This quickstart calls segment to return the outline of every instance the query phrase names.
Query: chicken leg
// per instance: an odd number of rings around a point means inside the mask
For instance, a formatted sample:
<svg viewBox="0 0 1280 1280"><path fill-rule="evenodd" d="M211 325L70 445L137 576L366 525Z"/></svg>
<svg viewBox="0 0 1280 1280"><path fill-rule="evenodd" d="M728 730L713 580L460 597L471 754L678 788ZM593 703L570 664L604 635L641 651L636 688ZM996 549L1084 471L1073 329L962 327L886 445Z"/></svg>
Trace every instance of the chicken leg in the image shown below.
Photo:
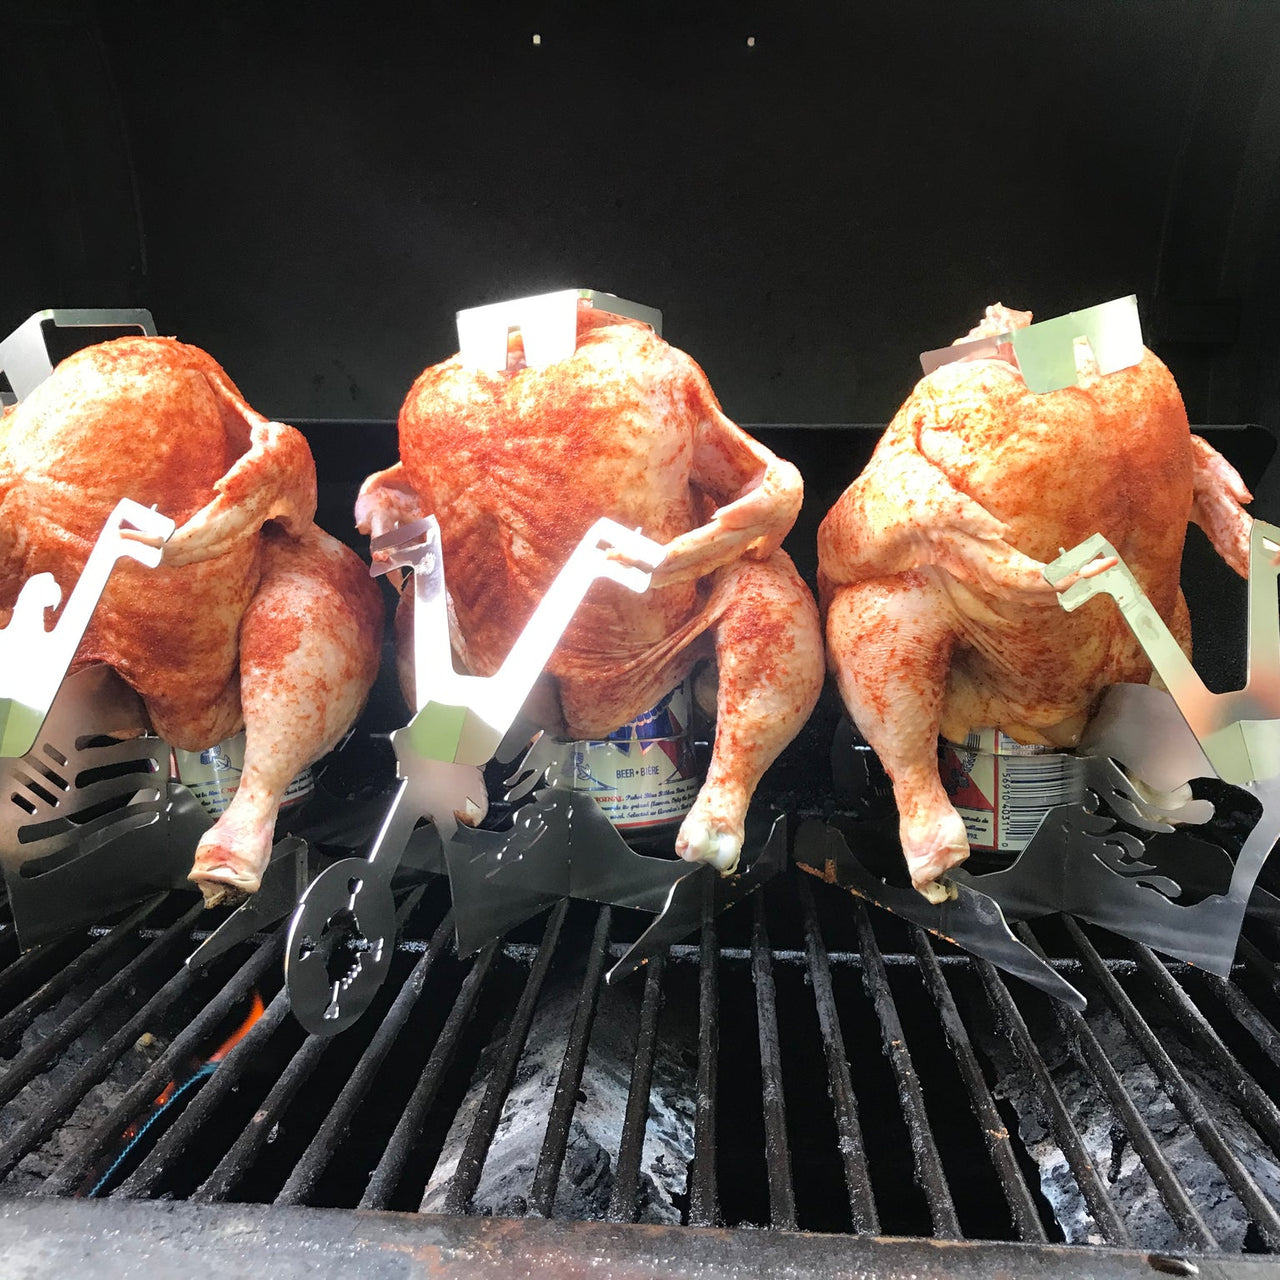
<svg viewBox="0 0 1280 1280"><path fill-rule="evenodd" d="M858 654L858 660L835 663L838 686L845 704L890 777L899 813L900 841L913 885L932 901L939 902L947 896L937 877L969 856L965 825L945 793L936 764L937 741L952 652L957 638L957 622L948 596L929 569L867 580L839 590L829 606L827 632L832 655Z"/></svg>
<svg viewBox="0 0 1280 1280"><path fill-rule="evenodd" d="M716 733L707 778L676 836L676 853L690 861L708 861L726 876L736 869L743 844L745 819L750 799L767 769L798 732L812 711L822 687L822 634L814 599L785 553L777 552L764 562L741 561L727 570L718 587L730 599L712 630L717 664Z"/></svg>
<svg viewBox="0 0 1280 1280"><path fill-rule="evenodd" d="M312 525L296 539L272 529L264 531L262 580L241 625L239 689L246 735L244 767L239 787L223 815L199 842L190 879L199 885L209 905L256 891L270 855L281 795L298 772L333 748L357 714L377 673L381 609L376 587L357 560L337 541Z"/></svg>

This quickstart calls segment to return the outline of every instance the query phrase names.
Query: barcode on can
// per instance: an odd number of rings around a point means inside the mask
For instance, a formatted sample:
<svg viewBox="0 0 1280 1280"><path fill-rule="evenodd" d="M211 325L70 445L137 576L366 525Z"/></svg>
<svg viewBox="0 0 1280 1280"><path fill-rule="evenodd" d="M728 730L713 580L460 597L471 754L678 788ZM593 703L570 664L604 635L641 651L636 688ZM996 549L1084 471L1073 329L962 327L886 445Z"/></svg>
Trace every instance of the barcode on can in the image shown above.
<svg viewBox="0 0 1280 1280"><path fill-rule="evenodd" d="M1054 807L1083 799L1083 762L1077 757L1040 746L1023 745L990 730L969 732L963 744L943 742L939 757L941 773L949 798L964 821L971 848L1017 853L1026 847L1046 814Z"/></svg>
<svg viewBox="0 0 1280 1280"><path fill-rule="evenodd" d="M1022 849L1028 844L1046 814L1053 808L1082 798L1082 764L1077 757L1058 754L1036 757L1003 756L998 758L1000 805L997 826L998 848L1004 850Z"/></svg>

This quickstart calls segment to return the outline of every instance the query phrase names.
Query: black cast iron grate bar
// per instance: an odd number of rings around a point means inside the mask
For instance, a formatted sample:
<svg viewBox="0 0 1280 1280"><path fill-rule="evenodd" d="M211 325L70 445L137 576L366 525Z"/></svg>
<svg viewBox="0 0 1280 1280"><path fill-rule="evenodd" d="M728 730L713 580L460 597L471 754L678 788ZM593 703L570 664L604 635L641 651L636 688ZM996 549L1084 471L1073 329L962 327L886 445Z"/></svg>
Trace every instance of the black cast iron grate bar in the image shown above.
<svg viewBox="0 0 1280 1280"><path fill-rule="evenodd" d="M300 1088L307 1082L325 1053L333 1045L333 1037L312 1034L307 1037L281 1073L265 1098L211 1174L189 1198L194 1202L213 1203L225 1200L237 1186L268 1139L272 1130Z"/></svg>
<svg viewBox="0 0 1280 1280"><path fill-rule="evenodd" d="M1237 954L1244 962L1246 969L1252 972L1270 991L1273 996L1280 998L1280 979L1277 975L1276 965L1265 956L1254 943L1242 934L1237 943Z"/></svg>
<svg viewBox="0 0 1280 1280"><path fill-rule="evenodd" d="M1257 921L1258 928L1249 931L1255 933L1260 931L1263 936L1264 940L1269 939L1272 952L1280 945L1280 919L1266 919ZM1252 923L1247 914L1244 928ZM1249 941L1248 934L1241 933L1244 940ZM1275 974L1275 965L1273 964L1271 973ZM1241 962L1235 961L1233 967ZM1275 913L1280 917L1280 910Z"/></svg>
<svg viewBox="0 0 1280 1280"><path fill-rule="evenodd" d="M0 1149L0 1179L5 1178L28 1152L32 1150L69 1114L76 1108L87 1093L105 1077L120 1058L146 1032L157 1025L169 1008L198 980L199 974L183 965L153 997L90 1058L73 1075L42 1108L13 1131Z"/></svg>
<svg viewBox="0 0 1280 1280"><path fill-rule="evenodd" d="M231 1011L259 981L273 960L278 958L282 936L278 933L260 945L228 982L183 1029L151 1067L125 1094L110 1112L46 1180L40 1188L40 1194L61 1195L74 1192L88 1175L95 1161L151 1103L167 1083L177 1078L188 1061L199 1053Z"/></svg>
<svg viewBox="0 0 1280 1280"><path fill-rule="evenodd" d="M719 945L714 909L714 879L704 875L701 932L699 943L699 1011L698 1058L694 1124L694 1154L690 1170L689 1224L697 1226L716 1226L719 1216L717 1167L718 1154L717 1111L719 1041Z"/></svg>
<svg viewBox="0 0 1280 1280"><path fill-rule="evenodd" d="M817 919L812 894L804 875L795 878L795 886L802 910L808 971L827 1063L830 1093L834 1107L839 1150L843 1163L853 1230L861 1234L879 1234L880 1226L865 1155L865 1148L827 958Z"/></svg>
<svg viewBox="0 0 1280 1280"><path fill-rule="evenodd" d="M62 951L72 951L77 944L91 945L96 936L91 929L84 935L73 935L58 939L21 953L0 971L0 1003L8 997L10 988L21 986L32 970L37 970L55 954ZM145 936L145 931L139 930L140 936ZM85 937L91 940L88 944L84 942ZM64 967L58 964L57 969Z"/></svg>
<svg viewBox="0 0 1280 1280"><path fill-rule="evenodd" d="M568 898L561 900L553 907L543 934L538 956L530 970L516 1008L511 1017L508 1032L446 1192L444 1209L445 1213L460 1214L468 1212L476 1189L522 1054L545 977L550 967L569 904Z"/></svg>
<svg viewBox="0 0 1280 1280"><path fill-rule="evenodd" d="M599 908L578 1004L568 1038L529 1197L529 1212L546 1217L551 1215L570 1132L570 1128L585 1065L592 1028L598 1008L601 983L608 951L609 932L612 924L612 908L606 905Z"/></svg>
<svg viewBox="0 0 1280 1280"><path fill-rule="evenodd" d="M306 1205L348 1130L354 1113L367 1094L385 1059L397 1040L422 994L428 976L453 936L453 915L450 909L436 928L426 951L422 954L379 1025L351 1075L275 1199L277 1205Z"/></svg>
<svg viewBox="0 0 1280 1280"><path fill-rule="evenodd" d="M912 927L922 980L934 1003L958 1070L967 1088L972 1110L980 1128L1020 1240L1047 1244L1048 1237L1014 1150L1012 1137L998 1110L969 1035L946 981L943 969L924 929Z"/></svg>
<svg viewBox="0 0 1280 1280"><path fill-rule="evenodd" d="M865 906L860 902L854 902L854 916L861 951L864 957L863 984L872 1000L880 1026L883 1051L893 1070L897 1085L901 1109L911 1137L911 1146L917 1181L925 1195L936 1239L960 1239L962 1233L928 1115L920 1082L914 1066L880 952Z"/></svg>
<svg viewBox="0 0 1280 1280"><path fill-rule="evenodd" d="M780 1229L795 1229L798 1224L786 1120L786 1105L781 1066L781 1050L777 1016L776 994L762 894L752 894L753 916L751 947L753 984L755 992L763 1090L762 1094L765 1131L765 1153L769 1195L771 1226Z"/></svg>
<svg viewBox="0 0 1280 1280"><path fill-rule="evenodd" d="M140 1198L150 1194L231 1090L238 1087L241 1076L274 1035L291 1009L288 990L282 987L262 1015L230 1050L207 1082L135 1170L112 1194L124 1198ZM279 1079L260 1111L265 1111L274 1103L283 1108L294 1090L309 1076L329 1043L329 1037L309 1037L286 1069L283 1087ZM252 1121L234 1140L232 1147L206 1184L212 1194L227 1180L238 1180L240 1166L255 1154L270 1127L257 1128ZM424 889L417 888L396 907L397 933L419 903Z"/></svg>
<svg viewBox="0 0 1280 1280"><path fill-rule="evenodd" d="M1145 976L1152 982L1161 998L1174 1015L1179 1026L1192 1037L1198 1046L1222 1073L1234 1092L1241 1110L1252 1125L1267 1141L1275 1152L1280 1153L1280 1111L1230 1051L1186 992L1170 975L1153 952L1142 944L1133 944L1133 949Z"/></svg>
<svg viewBox="0 0 1280 1280"><path fill-rule="evenodd" d="M677 944L670 945L667 952L667 967L700 964L701 952L700 944ZM771 960L776 967L805 967L809 961L805 949L774 947ZM830 969L861 969L863 960L858 952L836 948L826 950ZM722 945L719 952L721 963L750 965L750 947ZM887 968L917 968L917 960L912 952L882 951L882 958ZM537 950L534 944L506 942L503 947L504 955L527 965ZM1078 957L1051 957L1048 962L1055 971L1067 976L1083 972L1084 966ZM1104 962L1110 971L1127 976L1140 971L1137 961L1122 957L1105 957ZM944 968L967 969L971 958L966 952L957 951L953 954L944 953L937 956L938 963ZM620 941L610 944L610 955L622 959L634 944ZM1201 972L1185 962L1169 960L1167 964L1172 973ZM402 940L398 945L399 950L422 950L425 944ZM1243 971L1245 966L1239 963L1233 966L1233 971Z"/></svg>
<svg viewBox="0 0 1280 1280"><path fill-rule="evenodd" d="M43 984L0 1019L0 1047L12 1041L42 1012L85 977L108 955L131 937L137 925L149 916L167 897L167 893L158 895L137 907L109 931Z"/></svg>
<svg viewBox="0 0 1280 1280"><path fill-rule="evenodd" d="M90 1025L108 1002L112 1000L145 970L150 968L175 942L184 938L190 925L205 908L201 900L111 977L31 1051L17 1059L0 1080L0 1107L8 1103L28 1083L60 1057L68 1045Z"/></svg>
<svg viewBox="0 0 1280 1280"><path fill-rule="evenodd" d="M910 1128L908 1090L904 1084L889 1043L902 1037L893 1035L899 1007L906 1014L904 989L897 988L897 1003L892 1005L892 1017L887 1018L879 1002L876 1002L875 984L880 984L892 1004L895 994L889 989L887 964L895 961L912 963L920 972L951 1043L959 1069L968 1086L976 1115L988 1136L988 1147L998 1172L1005 1163L1013 1173L1007 1182L1004 1174L1000 1174L1016 1228L1026 1238L1044 1239L1044 1229L1013 1152L1011 1140L1006 1135L1001 1142L991 1131L1003 1127L972 1045L968 1042L968 1037L948 986L942 961L948 957L937 957L925 934L913 931L917 956L882 956L863 907L856 905L854 918L862 948L855 960L879 1016L882 1035L886 1041L886 1055L899 1085L902 1112ZM1231 1012L1243 1029L1255 1039L1266 1053L1270 1044L1272 1061L1276 1061L1275 1051L1280 1050L1280 1035L1264 1015L1244 994L1238 991L1236 987L1211 975L1196 973L1191 981L1205 986L1193 985L1190 990L1199 998L1199 1006L1169 971L1183 972L1181 967L1171 964L1168 968L1146 948L1134 947L1136 961L1103 960L1091 946L1083 933L1076 939L1082 959L1070 961L1070 965L1087 973L1102 986L1114 1005L1115 997L1104 981L1108 977L1122 997L1126 995L1113 978L1115 973L1146 975L1155 985L1156 993L1168 1005L1179 1024L1212 1057L1233 1090L1234 1103L1276 1145L1272 1133L1280 1134L1280 1111L1246 1074L1231 1050L1218 1037L1200 1006L1206 1007L1205 990L1215 992L1221 999L1220 1007ZM699 1073L701 1082L703 1060L714 1063L718 1054L705 1055L704 1045L715 1042L710 1037L718 1033L721 984L728 982L733 969L720 963L727 955L733 961L748 959L755 988L757 1031L760 1034L762 1080L765 1083L764 1120L767 1139L775 1123L784 1144L786 1143L785 1097L780 1093L780 1051L777 1053L777 1075L779 1080L779 1102L785 1105L776 1122L769 1119L769 1082L771 1068L765 1063L769 1055L765 1036L766 1023L773 1021L773 1049L780 1050L776 1030L776 992L773 990L773 966L777 957L769 949L762 898L753 903L754 916L750 948L722 948L713 926L710 937L705 934L696 948L685 948L690 953L697 953L701 966L699 975L699 1013L705 1015L709 1006L712 1017L701 1019ZM1198 1249L1213 1249L1217 1247L1212 1235L1201 1222L1202 1232L1198 1232L1184 1210L1177 1206L1177 1195L1184 1195L1179 1186L1176 1186L1176 1175L1160 1154L1153 1138L1154 1158L1141 1149L1141 1139L1135 1136L1146 1127L1086 1022L1067 1010L1054 1008L1070 1045L1102 1093L1107 1097L1118 1118L1129 1128L1134 1145L1175 1222L1180 1226L1190 1245ZM634 1220L640 1179L639 1169L649 1107L649 1093L661 1014L664 965L651 968L645 986L645 1000L641 1011L641 1025L637 1036L637 1054L632 1068L632 1087L628 1098L627 1118L622 1135L622 1148L618 1151L618 1180L614 1187L614 1199L620 1201L616 1215L620 1220ZM194 1200L225 1199L261 1150L264 1137L292 1100L300 1097L300 1086L314 1065L314 1061L307 1065L309 1053L319 1056L324 1047L313 1048L310 1041L304 1042L273 1086L256 1119L244 1130L210 1176L195 1194ZM155 1014L147 1017L149 1010L156 1005L162 1010L171 1006L199 975L191 975L185 968L179 969L159 991L149 998L147 1005L130 1019L126 1027L121 1027L107 1044L99 1051L90 1062L80 1069L66 1086L69 1101L64 1107L61 1093L55 1099L55 1110L63 1115L110 1069L111 1063L135 1040L142 1029L154 1024ZM318 1167L317 1179L332 1161L346 1133L352 1117L370 1088L383 1059L401 1032L423 988L406 993L414 978L407 980L391 1009L399 1008L401 999L404 1000L404 1018L387 1031L382 1056L373 1061L365 1084L333 1132L332 1141L328 1141L321 1154L324 1156ZM607 933L609 932L608 922L601 919L608 915L607 908L596 916L596 934L588 956L583 998L575 1012L574 1025L582 1018L589 1019L582 1035L582 1062L589 1051L590 1019L595 1016L599 997L600 972L612 951ZM831 987L830 957L817 924L812 898L802 913L805 927L805 950L801 953L809 967L809 976L815 990L815 1003L819 1010L819 1025L822 1025L821 978L815 978L815 973L825 973L829 1012L834 1015L837 1037L841 1035L837 1006ZM171 941L189 931L189 918L162 929L134 929L134 942L148 939L152 945L140 954L132 955L122 969L115 970L113 963L106 966L113 971L109 982L117 990L128 982L126 974L142 975L148 964L153 964L167 940ZM421 1106L416 1120L407 1127L408 1142L405 1148L406 1156L412 1152L413 1144L419 1139L425 1116L434 1102L442 1076L453 1058L453 1050L441 1051L441 1041L446 1039L444 1029L423 1077L433 1076L436 1082L430 1086L425 1104ZM983 981L987 984L987 995L998 1016L1002 1016L1022 1057L1035 1075L1035 1059L1041 1057L1026 1031L1025 1021L1021 1023L1028 1042L1023 1042L993 986L983 974ZM470 982L471 999L464 1000L461 992L450 1019L457 1013L455 1042L469 1023L487 968L477 977L474 965L462 987L467 990L467 983ZM0 1149L0 1165L14 1149L14 1138L21 1134L28 1140L22 1152L18 1152L14 1162L57 1123L59 1115L55 1113L52 1118L42 1113L35 1130L24 1124ZM173 1127L177 1129L186 1122L193 1110L198 1110L216 1090L215 1082L232 1060L232 1054L188 1105ZM539 958L545 959L548 966L553 963L560 936L553 942L549 948L544 934L543 943L536 949L529 945L518 952L527 963L530 959L537 965ZM779 1170L771 1139L765 1158L769 1184L771 1215L775 1225L781 1225L775 1208L775 1175ZM440 955L446 947L449 930L444 921L419 961L419 966L433 954ZM572 1120L575 1097L581 1081L581 1063L572 1087L568 1092L564 1118L565 1138ZM1232 1184L1268 1244L1274 1244L1256 1213L1256 1207ZM967 1048L981 1085L981 1092L972 1083L965 1066L965 1052L955 1047L962 1042ZM199 1124L192 1120L193 1131L217 1122L216 1101L207 1102L207 1113ZM26 1065L33 1055L46 1054L47 1040L25 1057L17 1059L12 1070L26 1070L30 1079L30 1068ZM510 1090L510 1080L497 1089L494 1117L500 1117ZM545 1209L533 1208L549 1216L554 1205L555 1185L560 1171L560 1163L557 1163L554 1176L550 1176L549 1189L551 1191ZM1017 1208L1018 1193L1009 1189L1020 1185L1028 1222L1035 1226L1024 1227ZM927 1079L922 1090L919 1082L916 1082L916 1091L919 1094L921 1124L928 1125L923 1093L930 1088ZM1207 1144L1191 1116L1186 1116L1213 1158L1231 1179L1230 1171ZM99 935L100 942L118 939L121 924L108 931L93 931ZM272 949L271 944L279 939L267 938L246 964L246 968L264 952ZM570 1044L566 1046L565 1057L561 1065L561 1083L565 1083L565 1068L570 1065L573 1033L570 1034ZM982 1092L991 1111L987 1118L995 1120L990 1129L981 1121ZM513 1063L517 1065L523 1053L528 1027L525 1028L525 1034L519 1037L519 1044L514 1049ZM403 1162L389 1185L388 1194L394 1194L405 1171ZM476 1177L477 1186L493 1131L488 1132ZM1271 965L1259 952L1255 961L1248 966L1261 972L1264 965ZM1006 988L1004 996L1012 1010L1020 1018L1018 1003ZM1147 1046L1141 1044L1141 1038L1125 1020L1127 1029L1150 1059ZM490 1076L487 1091L494 1090L501 1063ZM1085 1190L1076 1161L1069 1161L1083 1192ZM1056 1125L1054 1133L1064 1152L1071 1155ZM1089 1207L1104 1230L1108 1228L1091 1201ZM109 1140L118 1138L129 1116L109 1135ZM543 1139L543 1154L546 1155L551 1130L551 1120L548 1122L548 1133ZM797 881L802 900L809 888L805 880ZM1173 1195L1169 1186L1162 1185L1162 1180L1174 1180L1177 1195ZM155 1158L156 1152L146 1158L135 1177ZM223 1087L222 1100L225 1102L226 1090L237 1086L233 1081ZM771 998L761 996L765 977ZM56 1171L56 1175L66 1176L67 1161ZM835 1075L831 1075L832 1096L835 1097L837 1090ZM496 946L490 949L490 962L502 949ZM963 1036L963 1041L953 1034L952 1020ZM531 1009L536 1007L539 991L531 996ZM504 1043L504 1052L512 1047L510 1033ZM161 1070L162 1079L172 1078L174 1072ZM6 1089L7 1077L0 1077L0 1091ZM44 1193L52 1193L57 1187L46 1183ZM1004 980L998 974L993 975L997 984L1004 987ZM690 1189L694 1191L694 1169L690 1170ZM855 1123L857 1122L857 1104L856 1098L852 1103ZM828 1073L831 1074L831 1054L828 1042ZM1248 1101L1252 1089L1261 1100ZM384 1025L380 1024L374 1038L383 1035ZM101 1002L97 994L89 998L99 1003L92 1006L96 1009ZM457 1172L451 1180L450 1191L456 1186ZM713 998L708 1006L705 993L711 991ZM839 1040L839 1054L844 1055L843 1039ZM174 1168L174 1160L165 1161L166 1168ZM235 1173L235 1179L225 1180L229 1171ZM743 978L742 969L738 968L736 981ZM99 1074L90 1080L90 1067ZM973 962L961 957L961 964L968 965ZM1133 1112L1133 1118L1126 1114L1125 1105ZM1023 934L1028 941L1035 942L1029 933ZM174 1045L166 1050L166 1056L173 1053ZM906 1071L914 1077L908 1060ZM81 1151L73 1152L68 1160L74 1159ZM123 1186L117 1192L118 1195L127 1194ZM1140 1020L1143 1016L1134 1009L1134 1016ZM1173 1100L1187 1114L1176 1096ZM473 1121L470 1137L477 1132ZM695 1143L695 1150L702 1154L701 1146ZM593 964L596 969L594 981L591 974ZM1191 1215L1197 1212L1187 1202ZM208 1013L208 1006L199 1016L204 1017ZM563 1161L564 1147L560 1150L560 1160ZM951 1189L942 1184L949 1197ZM612 1218L615 1210L612 1202L610 1207ZM1138 1125L1131 1124L1131 1119L1136 1117ZM771 1018L766 1014L766 1006L769 1006ZM82 1012L72 1016L83 1019ZM1123 1010L1116 1004L1124 1021ZM692 1219L693 1195L690 1197ZM78 1091L72 1096L73 1084ZM1166 1080L1165 1087L1173 1092ZM157 1091L153 1086L150 1097ZM528 993L528 982L525 984L525 992ZM1150 1025L1143 1022L1150 1032ZM1004 1152L1003 1162L999 1153ZM1228 1155L1234 1155L1228 1147ZM681 958L691 959L692 955Z"/></svg>
<svg viewBox="0 0 1280 1280"><path fill-rule="evenodd" d="M1060 1028L1079 1061L1105 1095L1124 1126L1134 1148L1173 1220L1187 1241L1199 1250L1217 1250L1219 1243L1187 1195L1176 1172L1165 1157L1144 1119L1087 1022L1080 1013L1055 999L1052 1003ZM1017 925L1017 932L1022 941L1037 954L1043 956L1044 952L1026 922Z"/></svg>
<svg viewBox="0 0 1280 1280"><path fill-rule="evenodd" d="M1189 1085L1127 994L1102 963L1088 938L1071 916L1063 916L1064 921L1091 974L1102 988L1130 1034L1138 1044L1169 1096L1181 1112L1212 1159L1216 1162L1271 1250L1280 1249L1280 1216L1227 1143L1196 1093Z"/></svg>
<svg viewBox="0 0 1280 1280"><path fill-rule="evenodd" d="M261 1016L227 1054L179 1116L142 1161L111 1194L117 1198L143 1198L149 1196L166 1173L173 1167L190 1141L208 1121L216 1108L238 1082L244 1071L275 1033L290 1011L288 991L282 987Z"/></svg>
<svg viewBox="0 0 1280 1280"><path fill-rule="evenodd" d="M410 1152L420 1133L428 1111L433 1104L443 1078L451 1063L492 964L500 949L500 944L495 941L484 948L472 964L437 1039L421 1076L414 1088L380 1160L369 1180L358 1207L362 1209L386 1209L402 1177Z"/></svg>
<svg viewBox="0 0 1280 1280"><path fill-rule="evenodd" d="M1233 983L1216 974L1204 973L1200 976L1214 997L1229 1011L1237 1023L1251 1036L1268 1059L1280 1068L1280 1033L1249 998Z"/></svg>
<svg viewBox="0 0 1280 1280"><path fill-rule="evenodd" d="M632 1223L637 1221L640 1166L650 1107L652 1074L658 1039L657 1029L662 1000L661 995L664 955L658 954L647 962L646 979L635 1048L632 1073L607 1216L608 1221Z"/></svg>
<svg viewBox="0 0 1280 1280"><path fill-rule="evenodd" d="M1052 1078L1046 1063L1036 1047L1020 1011L996 969L986 960L976 959L975 964L997 1018L1004 1024L1024 1062L1034 1077L1058 1146L1063 1153L1090 1212L1110 1245L1132 1245L1131 1233L1114 1205Z"/></svg>

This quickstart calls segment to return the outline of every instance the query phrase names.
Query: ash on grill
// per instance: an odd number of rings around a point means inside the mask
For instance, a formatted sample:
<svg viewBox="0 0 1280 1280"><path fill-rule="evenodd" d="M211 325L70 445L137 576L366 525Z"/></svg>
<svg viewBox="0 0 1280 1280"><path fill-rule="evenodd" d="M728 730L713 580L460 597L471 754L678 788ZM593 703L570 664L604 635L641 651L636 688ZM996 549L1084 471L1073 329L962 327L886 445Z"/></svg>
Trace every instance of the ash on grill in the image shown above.
<svg viewBox="0 0 1280 1280"><path fill-rule="evenodd" d="M1157 1252L1177 1252L1183 1237L1128 1136L1093 1077L1075 1056L1049 1010L1043 1009L1032 1032L1090 1158L1107 1183L1110 1196L1138 1246ZM1259 1246L1247 1212L1222 1172L1210 1158L1117 1016L1095 1000L1086 1015L1087 1024L1186 1192L1222 1249L1234 1252ZM1036 1083L1006 1039L988 1032L978 1038L999 1079L995 1095L1008 1101L1016 1114L1019 1137L1039 1169L1039 1185L1068 1244L1104 1243L1106 1237L1090 1213L1048 1119ZM1270 1202L1280 1207L1280 1165L1230 1106L1233 1083L1178 1036L1176 1027L1156 1001L1144 1000L1142 1013L1174 1058L1210 1118Z"/></svg>
<svg viewBox="0 0 1280 1280"><path fill-rule="evenodd" d="M554 1201L555 1215L580 1220L605 1220L615 1184L613 1161L623 1127L640 1010L640 983L607 988L601 996ZM512 1217L526 1214L554 1093L581 989L581 977L557 980L544 992L470 1207L470 1212ZM680 1224L686 1195L687 1169L694 1152L694 1103L697 1065L696 1032L687 1009L668 1010L654 1062L649 1121L641 1154L638 1222ZM468 1093L456 1115L421 1203L421 1212L444 1212L449 1187L503 1045L505 1029L483 1051Z"/></svg>
<svg viewBox="0 0 1280 1280"><path fill-rule="evenodd" d="M164 1035L149 1032L141 1034L116 1062L105 1079L86 1094L81 1104L65 1119L48 1142L23 1158L5 1183L5 1193L23 1194L38 1190L52 1170L85 1139L102 1117L115 1107L161 1055L168 1042ZM88 1028L47 1072L35 1076L0 1112L0 1143L9 1140L21 1124L44 1111L63 1088L105 1044L112 1029L96 1025ZM89 1000L99 983L92 977L70 989L64 997L38 1016L9 1047L12 1056L4 1064L0 1089L27 1057L37 1052ZM137 992L121 1012L126 1017L138 1002Z"/></svg>

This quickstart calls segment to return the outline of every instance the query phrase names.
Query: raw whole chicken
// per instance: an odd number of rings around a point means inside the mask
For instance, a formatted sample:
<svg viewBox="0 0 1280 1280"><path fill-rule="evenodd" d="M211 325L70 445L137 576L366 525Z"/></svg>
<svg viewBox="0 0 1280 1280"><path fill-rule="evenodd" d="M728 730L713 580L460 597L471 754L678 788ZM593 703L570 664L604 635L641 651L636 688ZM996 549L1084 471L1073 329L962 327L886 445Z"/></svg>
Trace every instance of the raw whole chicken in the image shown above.
<svg viewBox="0 0 1280 1280"><path fill-rule="evenodd" d="M0 424L0 625L6 625L23 582L49 570L68 595L108 515L122 496L156 508L179 524L155 570L121 560L108 583L71 669L105 662L142 696L154 730L173 747L200 751L245 729L244 769L235 798L198 845L191 874L210 905L256 890L269 857L279 802L291 779L335 744L357 716L377 671L382 623L382 602L358 556L315 526L316 481L313 459L301 433L254 413L217 363L200 349L163 338L126 338L90 347L68 358Z"/></svg>
<svg viewBox="0 0 1280 1280"><path fill-rule="evenodd" d="M716 737L707 779L677 834L676 850L685 859L710 861L727 875L738 864L747 805L762 775L807 719L823 680L821 636L814 600L780 546L801 505L801 476L726 418L701 368L642 324L585 307L580 307L574 356L543 368L526 367L518 334L513 338L506 372L484 372L453 358L424 371L410 391L399 417L401 463L366 480L357 507L358 526L375 535L429 512L439 518L459 659L475 675L494 673L550 583L590 526L603 515L638 529L667 548L647 594L636 595L607 580L592 587L548 664L562 724L553 727L575 739L599 739L652 706L706 657L716 659Z"/></svg>
<svg viewBox="0 0 1280 1280"><path fill-rule="evenodd" d="M867 466L826 516L819 530L819 580L830 658L846 707L892 779L904 853L914 886L936 902L946 894L937 877L969 856L965 826L945 794L937 769L937 737L962 742L970 729L997 728L1023 743L1073 747L1103 689L1114 682L1148 682L1152 667L1113 602L1097 598L1074 613L1063 612L1041 572L1044 563L1098 531L1109 539L1188 653L1191 627L1178 579L1187 521L1199 523L1230 567L1247 576L1250 518L1239 506L1251 497L1234 469L1203 440L1191 434L1179 392L1167 368L1148 350L1136 366L1102 376L1085 348L1078 385L1040 395L1026 388L1010 344L1000 345L1000 357L946 364L922 379L892 421ZM993 337L1030 323L1031 315L994 305L968 338Z"/></svg>

